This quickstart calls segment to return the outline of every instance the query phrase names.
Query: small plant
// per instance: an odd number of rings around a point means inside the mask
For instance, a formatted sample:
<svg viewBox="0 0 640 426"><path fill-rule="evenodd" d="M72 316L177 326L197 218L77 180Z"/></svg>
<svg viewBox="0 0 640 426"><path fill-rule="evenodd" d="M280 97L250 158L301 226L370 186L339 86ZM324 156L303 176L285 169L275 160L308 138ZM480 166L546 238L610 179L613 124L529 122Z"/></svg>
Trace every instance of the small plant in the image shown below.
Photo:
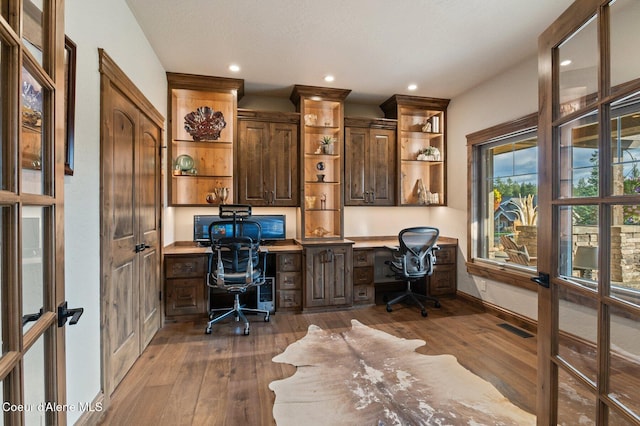
<svg viewBox="0 0 640 426"><path fill-rule="evenodd" d="M330 136L323 136L320 142L321 144L325 146L330 145L334 143L334 139Z"/></svg>
<svg viewBox="0 0 640 426"><path fill-rule="evenodd" d="M429 160L434 161L439 161L440 159L440 151L435 147L429 145L419 150L418 153L417 159L421 161Z"/></svg>

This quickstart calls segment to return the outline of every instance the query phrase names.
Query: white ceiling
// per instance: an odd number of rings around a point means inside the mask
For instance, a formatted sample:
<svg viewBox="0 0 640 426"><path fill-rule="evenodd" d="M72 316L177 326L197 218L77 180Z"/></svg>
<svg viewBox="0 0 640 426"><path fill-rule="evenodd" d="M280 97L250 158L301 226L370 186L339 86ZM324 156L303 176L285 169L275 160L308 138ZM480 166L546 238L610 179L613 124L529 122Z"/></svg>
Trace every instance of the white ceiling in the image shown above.
<svg viewBox="0 0 640 426"><path fill-rule="evenodd" d="M536 53L538 37L574 0L178 0L126 0L165 69L174 72L238 78L245 79L245 94L288 97L294 84L352 89L347 101L355 103L379 104L393 94L453 98ZM233 62L241 67L240 73L232 73L227 68ZM336 76L332 84L322 80L327 73ZM412 93L406 89L411 82L419 88Z"/></svg>

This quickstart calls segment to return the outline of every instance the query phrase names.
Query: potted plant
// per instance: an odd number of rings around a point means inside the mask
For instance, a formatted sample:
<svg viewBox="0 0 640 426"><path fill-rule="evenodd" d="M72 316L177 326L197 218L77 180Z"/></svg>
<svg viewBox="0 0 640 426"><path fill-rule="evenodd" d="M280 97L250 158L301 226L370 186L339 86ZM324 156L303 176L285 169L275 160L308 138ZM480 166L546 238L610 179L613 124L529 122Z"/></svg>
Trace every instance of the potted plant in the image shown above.
<svg viewBox="0 0 640 426"><path fill-rule="evenodd" d="M334 152L333 145L335 141L333 137L329 136L323 136L321 140L320 139L320 144L321 152L324 154L333 154Z"/></svg>
<svg viewBox="0 0 640 426"><path fill-rule="evenodd" d="M440 161L440 154L439 150L435 147L429 145L424 148L419 150L418 153L417 160L422 161Z"/></svg>

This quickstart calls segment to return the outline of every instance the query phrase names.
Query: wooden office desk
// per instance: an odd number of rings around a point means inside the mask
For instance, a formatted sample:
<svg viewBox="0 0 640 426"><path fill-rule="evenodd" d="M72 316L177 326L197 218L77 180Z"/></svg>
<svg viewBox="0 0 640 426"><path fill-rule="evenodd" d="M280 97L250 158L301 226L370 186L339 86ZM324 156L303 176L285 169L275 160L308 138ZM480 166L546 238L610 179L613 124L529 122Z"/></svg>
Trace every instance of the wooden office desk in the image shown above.
<svg viewBox="0 0 640 426"><path fill-rule="evenodd" d="M164 247L165 299L165 314L168 320L207 315L209 301L206 280L207 261L209 248L201 247L190 241L181 241ZM353 261L353 305L358 306L374 304L376 300L376 292L398 289L405 285L387 277L385 272L388 268L383 262L390 253L387 248L399 245L397 236L347 237L344 242L352 243ZM304 281L303 252L304 248L292 239L265 246L268 251L267 274L275 280L275 300L277 312L297 312L302 310ZM457 287L456 265L457 239L446 237L439 237L438 242L440 249L436 253L436 262L433 275L427 279L430 294L437 296L455 295ZM320 241L311 245L322 245Z"/></svg>

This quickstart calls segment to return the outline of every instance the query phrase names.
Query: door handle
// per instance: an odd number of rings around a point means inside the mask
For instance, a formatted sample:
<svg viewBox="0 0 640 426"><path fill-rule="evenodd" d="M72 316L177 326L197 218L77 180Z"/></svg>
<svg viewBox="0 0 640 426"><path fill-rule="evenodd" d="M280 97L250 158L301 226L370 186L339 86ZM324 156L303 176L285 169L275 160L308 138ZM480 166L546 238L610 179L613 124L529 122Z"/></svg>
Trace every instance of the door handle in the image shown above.
<svg viewBox="0 0 640 426"><path fill-rule="evenodd" d="M43 314L44 312L43 308L40 308L39 312L30 314L27 314L23 315L22 319L22 323L23 327L29 322L37 321Z"/></svg>
<svg viewBox="0 0 640 426"><path fill-rule="evenodd" d="M82 308L78 308L68 309L67 300L58 306L58 327L61 327L65 325L68 317L72 317L69 322L69 325L75 325L79 320L83 313L84 309Z"/></svg>
<svg viewBox="0 0 640 426"><path fill-rule="evenodd" d="M548 273L540 272L539 271L539 275L530 278L531 280L532 281L543 287L548 288L550 287L550 276Z"/></svg>
<svg viewBox="0 0 640 426"><path fill-rule="evenodd" d="M138 253L143 251L150 247L151 246L144 244L146 243L143 243L136 245L134 249L135 253Z"/></svg>

